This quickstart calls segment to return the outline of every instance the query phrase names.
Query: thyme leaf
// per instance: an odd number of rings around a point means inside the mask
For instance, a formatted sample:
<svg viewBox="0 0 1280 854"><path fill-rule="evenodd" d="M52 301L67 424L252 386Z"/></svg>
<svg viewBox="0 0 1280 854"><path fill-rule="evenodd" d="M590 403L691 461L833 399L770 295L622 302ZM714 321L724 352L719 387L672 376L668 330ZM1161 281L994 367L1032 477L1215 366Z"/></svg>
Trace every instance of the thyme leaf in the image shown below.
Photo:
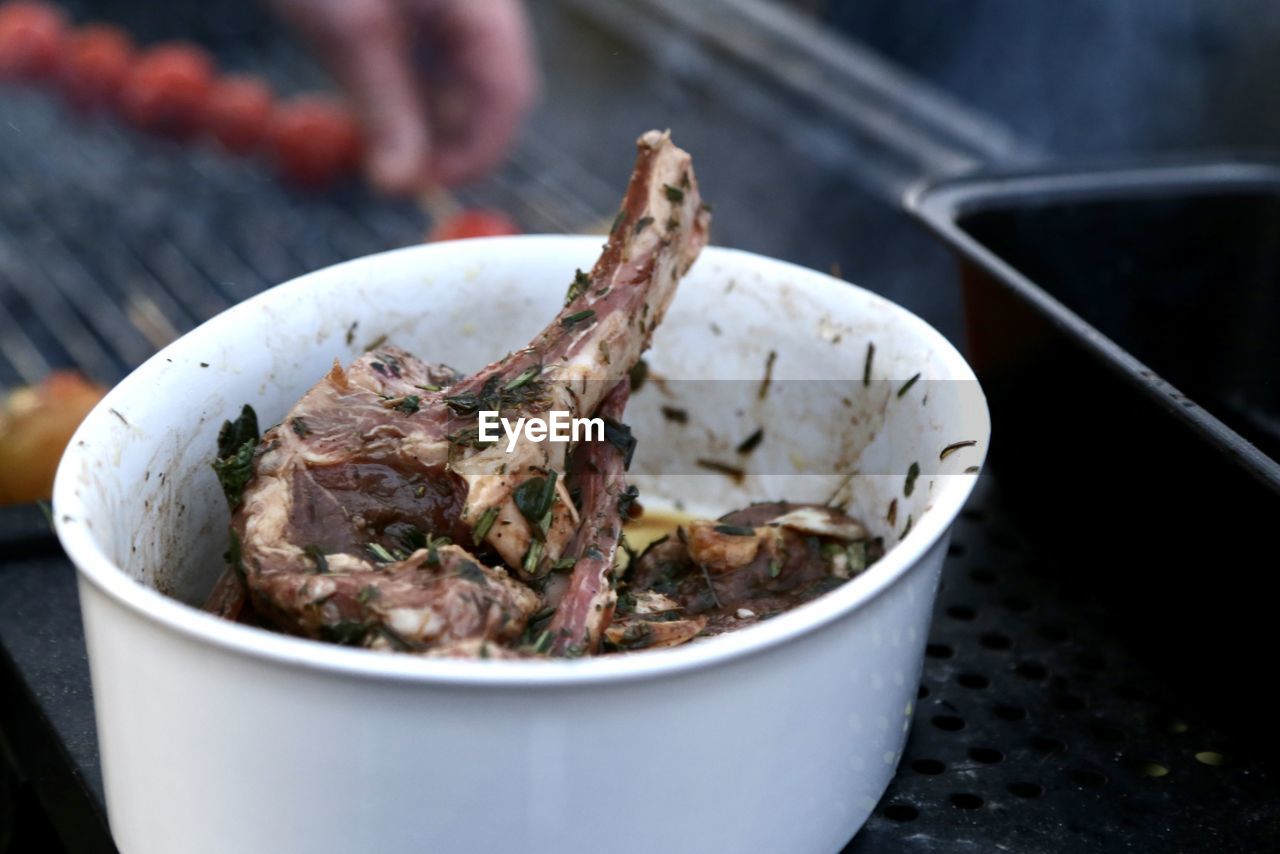
<svg viewBox="0 0 1280 854"><path fill-rule="evenodd" d="M317 574L329 574L329 569L325 553L321 546L312 544L305 547L303 550L306 555L314 560Z"/></svg>
<svg viewBox="0 0 1280 854"><path fill-rule="evenodd" d="M483 543L491 530L498 514L499 510L497 506L491 506L485 510L473 528L472 533L473 540L475 545L479 545Z"/></svg>
<svg viewBox="0 0 1280 854"><path fill-rule="evenodd" d="M496 382L499 378L495 375L488 378L479 392L465 391L444 397L444 402L454 414L465 416L474 414L483 409L490 409L501 408L489 405L496 397Z"/></svg>
<svg viewBox="0 0 1280 854"><path fill-rule="evenodd" d="M952 443L943 448L939 455L939 460L944 460L953 453L961 449L974 446L977 444L976 440L965 440Z"/></svg>
<svg viewBox="0 0 1280 854"><path fill-rule="evenodd" d="M740 443L735 450L737 454L744 455L749 454L759 446L764 438L764 431L762 427L756 430Z"/></svg>
<svg viewBox="0 0 1280 854"><path fill-rule="evenodd" d="M242 501L244 489L252 476L252 466L254 451L260 439L256 414L250 405L245 404L235 421L225 421L219 432L217 441L218 455L212 466L222 488L229 507L233 509Z"/></svg>
<svg viewBox="0 0 1280 854"><path fill-rule="evenodd" d="M695 462L699 467L728 476L735 482L741 482L745 477L746 473L744 469L712 459L702 458L698 458Z"/></svg>
<svg viewBox="0 0 1280 854"><path fill-rule="evenodd" d="M897 395L898 398L902 398L920 378L921 374L918 372L913 376L898 390Z"/></svg>
<svg viewBox="0 0 1280 854"><path fill-rule="evenodd" d="M633 485L629 485L618 495L618 511L621 519L626 520L630 518L634 509L639 496L639 492L637 487Z"/></svg>
<svg viewBox="0 0 1280 854"><path fill-rule="evenodd" d="M351 620L341 620L334 624L321 626L319 631L322 638L327 641L341 645L357 645L363 641L371 628L371 623Z"/></svg>
<svg viewBox="0 0 1280 854"><path fill-rule="evenodd" d="M866 569L868 565L868 550L866 541L851 542L847 547L847 553L848 563L850 571L855 573L860 572Z"/></svg>
<svg viewBox="0 0 1280 854"><path fill-rule="evenodd" d="M594 310L587 309L568 315L561 320L561 326L564 328L570 328L581 322L589 320L595 316Z"/></svg>
<svg viewBox="0 0 1280 854"><path fill-rule="evenodd" d="M427 534L425 546L428 550L427 565L435 567L440 565L440 558L438 548L443 545L451 544L450 537L433 537Z"/></svg>
<svg viewBox="0 0 1280 854"><path fill-rule="evenodd" d="M608 417L602 417L604 425L604 438L623 455L624 470L628 471L638 442L627 425Z"/></svg>
<svg viewBox="0 0 1280 854"><path fill-rule="evenodd" d="M542 367L540 364L530 366L503 386L503 391L512 391L520 388L526 385L541 373Z"/></svg>
<svg viewBox="0 0 1280 854"><path fill-rule="evenodd" d="M536 539L531 541L523 562L523 570L530 575L536 574L538 564L543 554L545 547L544 541Z"/></svg>
<svg viewBox="0 0 1280 854"><path fill-rule="evenodd" d="M904 485L904 497L910 497L914 490L916 481L920 474L920 467L917 462L913 462L910 466L907 473Z"/></svg>
<svg viewBox="0 0 1280 854"><path fill-rule="evenodd" d="M570 284L565 297L564 305L567 306L579 298L591 286L591 280L589 276L580 269L577 269L573 280Z"/></svg>
<svg viewBox="0 0 1280 854"><path fill-rule="evenodd" d="M419 549L426 547L429 536L415 526L410 526L399 538L401 542L409 552L413 552Z"/></svg>
<svg viewBox="0 0 1280 854"><path fill-rule="evenodd" d="M545 477L534 477L523 482L514 490L513 499L517 507L533 529L535 537L539 539L544 538L549 525L551 509L554 502L557 473L552 469Z"/></svg>
<svg viewBox="0 0 1280 854"><path fill-rule="evenodd" d="M646 361L640 358L630 370L628 374L631 385L631 393L634 395L642 388L649 375L649 369Z"/></svg>

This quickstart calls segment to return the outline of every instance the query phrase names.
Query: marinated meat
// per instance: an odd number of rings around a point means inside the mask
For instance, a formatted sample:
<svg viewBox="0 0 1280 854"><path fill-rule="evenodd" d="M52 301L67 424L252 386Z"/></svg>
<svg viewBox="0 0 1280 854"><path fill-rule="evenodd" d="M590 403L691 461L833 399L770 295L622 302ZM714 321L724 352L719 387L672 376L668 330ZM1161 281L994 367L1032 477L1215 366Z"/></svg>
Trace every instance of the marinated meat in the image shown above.
<svg viewBox="0 0 1280 854"><path fill-rule="evenodd" d="M246 461L245 480L227 493L232 504L233 561L256 609L286 631L346 643L414 650L484 651L486 643L512 644L544 602L539 591L564 590L553 619L553 651L564 654L594 650L612 613L611 564L620 531L616 508L624 487L618 453L605 443L583 447L576 475L583 504L575 505L564 477L569 445L520 439L512 447L480 441L477 413L490 409L509 419L546 417L553 410L578 419L598 412L620 417L628 393L624 379L647 346L677 287L706 241L710 216L700 198L689 158L665 133L651 132L639 139L639 157L617 220L594 270L576 276L558 316L526 347L464 379L390 346L365 354L345 370L337 363L252 450L242 445L219 464ZM575 561L567 587L546 584L547 575Z"/></svg>
<svg viewBox="0 0 1280 854"><path fill-rule="evenodd" d="M614 569L624 523L638 505L624 475L635 443L621 421L630 392L629 376L670 303L677 283L706 243L709 219L687 156L662 132L642 136L635 171L602 255L590 273L577 272L558 315L528 346L467 377L388 345L364 354L345 369L338 363L260 441L252 409L223 428L216 466L232 509L232 568L216 586L206 607L223 616L332 642L441 657L522 659L671 646L754 623L820 595L864 570L883 550L858 522L831 507L780 502L757 504L712 520L693 521L631 560L622 580ZM603 436L572 443L485 440L478 429L482 410L510 420L598 417L607 425Z"/></svg>
<svg viewBox="0 0 1280 854"><path fill-rule="evenodd" d="M627 494L624 476L628 450L607 438L578 445L573 455L570 480L580 494L580 524L569 550L575 561L566 591L558 604L549 628L552 654L593 654L598 650L603 633L613 617L616 599L612 578L617 548L622 536L623 502ZM629 382L625 377L601 403L597 415L615 424L620 422L630 391Z"/></svg>
<svg viewBox="0 0 1280 854"><path fill-rule="evenodd" d="M706 622L702 634L715 634L765 619L832 590L859 573L882 554L882 548L859 523L838 510L824 506L773 502L757 504L728 514L715 521L699 520L680 530L678 536L653 543L628 570L626 582L636 606L624 595L618 609L623 615L644 611L644 617L627 621L633 626L658 620L677 622L699 617ZM631 637L622 642L610 635L610 642L628 649L647 644L642 632L633 628ZM661 610L642 597L657 593L671 607Z"/></svg>

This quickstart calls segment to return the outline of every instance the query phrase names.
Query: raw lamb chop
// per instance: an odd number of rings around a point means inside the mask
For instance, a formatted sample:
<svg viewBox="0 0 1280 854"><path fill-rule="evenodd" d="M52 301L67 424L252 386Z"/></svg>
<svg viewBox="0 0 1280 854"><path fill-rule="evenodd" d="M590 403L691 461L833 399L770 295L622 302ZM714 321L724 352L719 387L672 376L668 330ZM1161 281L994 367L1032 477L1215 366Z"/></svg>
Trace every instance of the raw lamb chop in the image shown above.
<svg viewBox="0 0 1280 854"><path fill-rule="evenodd" d="M620 416L627 394L625 378L646 347L684 275L706 242L710 216L700 198L688 155L657 131L644 134L626 196L601 257L590 274L578 273L556 318L525 348L463 379L390 346L365 354L345 370L338 364L257 444L245 426L229 425L220 465L231 472L233 562L258 613L289 632L351 644L419 651L446 648L483 653L488 642L513 645L535 612L555 604L550 650L564 655L594 651L613 612L609 575L620 529L617 503L623 489L619 454L600 443L584 448L576 472L583 507L575 505L565 481L568 444L520 440L510 452L504 442L488 446L477 437L477 412L496 409L505 417L542 417L556 409L572 417ZM556 603L538 595L550 571L575 566Z"/></svg>
<svg viewBox="0 0 1280 854"><path fill-rule="evenodd" d="M861 572L884 553L881 542L873 540L862 525L839 510L827 506L767 502L729 513L717 520L697 520L680 529L677 536L656 541L628 568L617 617L605 633L609 645L620 650L680 644L694 635L710 635L730 631L790 609L833 589Z"/></svg>
<svg viewBox="0 0 1280 854"><path fill-rule="evenodd" d="M624 474L630 449L606 440L583 443L575 450L570 482L577 484L580 494L580 523L569 552L577 557L566 591L557 606L549 627L552 655L591 653L597 651L606 628L612 620L617 597L612 582L613 569L629 499ZM596 414L615 424L620 421L630 392L630 381L624 377L603 400Z"/></svg>

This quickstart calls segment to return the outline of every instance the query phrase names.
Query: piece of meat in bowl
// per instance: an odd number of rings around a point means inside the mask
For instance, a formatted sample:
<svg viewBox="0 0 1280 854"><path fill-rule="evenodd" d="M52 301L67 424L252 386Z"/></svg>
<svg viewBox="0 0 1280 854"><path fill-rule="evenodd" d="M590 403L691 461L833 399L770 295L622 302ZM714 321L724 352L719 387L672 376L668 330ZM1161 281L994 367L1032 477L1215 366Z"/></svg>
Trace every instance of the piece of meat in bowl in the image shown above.
<svg viewBox="0 0 1280 854"><path fill-rule="evenodd" d="M612 556L622 530L615 511L624 486L616 442L533 442L526 433L509 442L486 442L476 427L480 412L496 412L513 422L562 412L569 420L600 415L617 426L626 400L626 381L672 300L679 280L693 264L707 239L710 214L701 200L689 156L656 130L640 137L637 161L617 221L593 270L575 275L559 314L525 347L464 378L390 346L371 351L345 369L338 364L260 439L247 414L225 428L217 467L232 508L232 573L221 579L208 607L233 619L244 612L244 591L258 614L280 629L306 636L374 648L484 650L484 643L515 647L536 613L552 612L544 651L565 655L594 653L612 616Z"/></svg>
<svg viewBox="0 0 1280 854"><path fill-rule="evenodd" d="M607 643L621 650L682 643L687 632L705 636L726 632L768 618L829 592L865 570L883 554L883 544L843 511L823 505L762 502L712 520L696 520L651 545L628 568L616 619L607 634Z"/></svg>

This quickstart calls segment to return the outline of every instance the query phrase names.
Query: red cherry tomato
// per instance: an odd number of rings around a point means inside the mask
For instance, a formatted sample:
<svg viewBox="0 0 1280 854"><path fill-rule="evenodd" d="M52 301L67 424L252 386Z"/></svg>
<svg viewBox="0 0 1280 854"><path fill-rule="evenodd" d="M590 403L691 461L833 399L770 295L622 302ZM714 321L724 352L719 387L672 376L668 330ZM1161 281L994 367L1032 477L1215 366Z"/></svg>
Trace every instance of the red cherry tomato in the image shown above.
<svg viewBox="0 0 1280 854"><path fill-rule="evenodd" d="M270 148L277 168L286 179L300 186L315 189L321 188L349 175L358 167L362 156L362 143L359 125L349 109L341 101L322 95L304 95L278 105L273 113L268 133Z"/></svg>
<svg viewBox="0 0 1280 854"><path fill-rule="evenodd" d="M264 82L254 76L228 76L216 83L208 99L205 126L209 133L230 151L242 154L248 153L258 148L266 137L273 106L272 93Z"/></svg>
<svg viewBox="0 0 1280 854"><path fill-rule="evenodd" d="M111 25L90 25L71 32L67 37L59 75L66 97L74 105L84 109L116 103L122 85L130 72L135 52L133 40L124 29Z"/></svg>
<svg viewBox="0 0 1280 854"><path fill-rule="evenodd" d="M31 80L55 75L66 34L65 15L55 6L40 2L11 2L0 5L0 79L18 79Z"/></svg>
<svg viewBox="0 0 1280 854"><path fill-rule="evenodd" d="M485 209L466 209L443 220L435 225L426 237L426 242L433 242L489 236L518 235L522 233L520 227L506 214L500 211Z"/></svg>
<svg viewBox="0 0 1280 854"><path fill-rule="evenodd" d="M200 131L214 79L214 63L207 53L195 45L174 42L156 45L142 54L126 78L121 94L121 111L127 119L142 129L179 138L187 138Z"/></svg>

